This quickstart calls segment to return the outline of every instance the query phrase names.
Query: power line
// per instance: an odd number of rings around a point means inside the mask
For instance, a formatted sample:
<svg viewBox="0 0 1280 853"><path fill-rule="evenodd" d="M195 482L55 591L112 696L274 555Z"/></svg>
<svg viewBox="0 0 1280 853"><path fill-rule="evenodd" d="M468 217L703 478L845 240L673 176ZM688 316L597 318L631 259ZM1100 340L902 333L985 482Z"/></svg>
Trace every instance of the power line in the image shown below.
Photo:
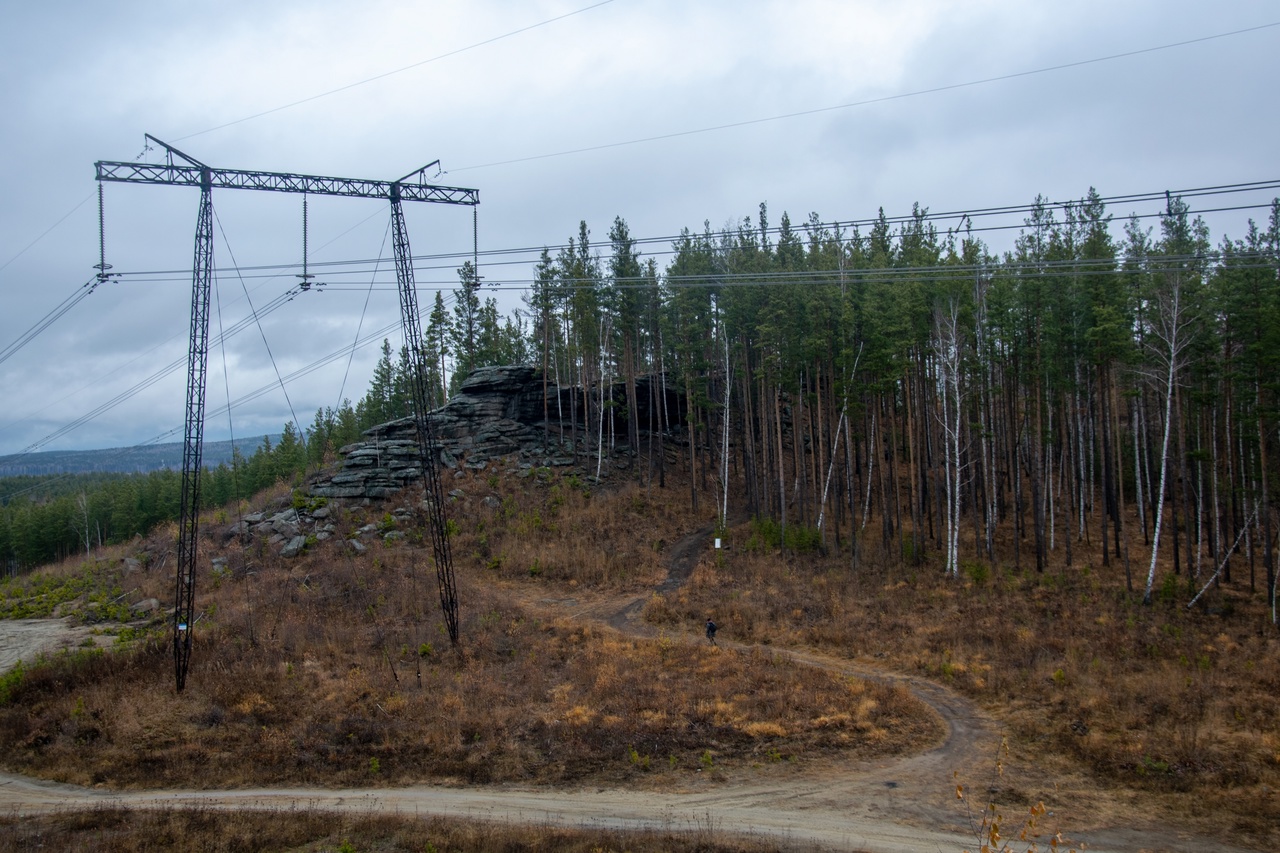
<svg viewBox="0 0 1280 853"><path fill-rule="evenodd" d="M118 405L149 388L186 365L188 359L185 355L160 368L124 391L36 442L29 445L16 456L20 458L36 451L41 447L75 430ZM253 321L254 317L246 317L234 324L215 341L215 345L222 344L228 339L248 327ZM260 311L258 316L265 316L293 299L292 292L279 295ZM6 429L23 421L14 421L0 428ZM100 379L83 387L90 387L100 383Z"/></svg>
<svg viewBox="0 0 1280 853"><path fill-rule="evenodd" d="M599 288L604 283L617 290L637 290L652 289L656 286L672 289L739 287L775 287L800 284L838 284L842 278L849 282L874 283L953 281L962 277L971 279L974 274L999 277L1026 277L1034 275L1053 278L1111 276L1133 273L1154 274L1185 272L1187 264L1211 264L1215 258L1204 256L1175 256L1153 255L1143 259L1140 267L1131 269L1125 265L1132 260L1120 255L1099 261L1075 260L1017 262L998 259L983 263L930 266L882 267L850 267L767 272L724 272L690 275L666 274L657 279L633 278L603 280L588 278L557 279L557 286L573 289ZM1233 259L1255 259L1255 263L1233 263L1228 267L1231 271L1276 268L1273 260L1264 253L1239 253ZM522 282L502 282L494 290L527 292L534 282L526 280Z"/></svg>
<svg viewBox="0 0 1280 853"><path fill-rule="evenodd" d="M612 3L615 0L601 0L594 4L483 40L445 53L321 93L202 130L175 138L174 142L179 142L289 109L380 80L536 29ZM83 199L44 231L0 266L1 272L37 244L93 197L92 193ZM147 145L142 153L150 149Z"/></svg>
<svg viewBox="0 0 1280 853"><path fill-rule="evenodd" d="M253 304L243 278L239 278L237 270L237 276L240 282L245 298L248 303L254 323L257 328L275 373L281 390L284 395L294 422L301 435L301 427L282 379L257 311ZM235 259L233 251L219 217L215 210L214 217L234 267ZM304 291L308 290L310 286L305 280L297 286Z"/></svg>
<svg viewBox="0 0 1280 853"><path fill-rule="evenodd" d="M94 194L92 193L83 199L70 210L55 222L2 265L0 265L0 272L6 268L38 243L45 237L55 229L92 198Z"/></svg>
<svg viewBox="0 0 1280 853"><path fill-rule="evenodd" d="M1084 199L1070 200L932 212L926 209L908 214L817 223L816 229L841 231L876 226L879 222L892 226L917 221L932 223L951 220L967 225L964 230L948 229L949 234L982 234L1028 228L1026 222L973 226L972 220L1031 213L1038 207L1051 211L1080 208ZM1156 202L1165 203L1170 194L1183 199L1274 190L1280 190L1280 179L1188 188L1175 191L1156 191L1097 197L1104 206ZM25 333L0 352L0 363L4 362L65 314L96 287L98 280L90 280ZM326 261L312 265L328 269L327 278L369 274L368 265L373 267L369 288L375 288L378 266L388 262L379 252L379 258ZM568 248L567 243L553 247L498 249L480 251L488 267L524 265L533 261L528 256L554 249L557 253ZM118 280L139 283L173 283L181 280L163 276L190 276L190 270L149 270L112 274ZM232 267L242 284L246 278L276 279L281 274L298 268L297 263ZM416 262L466 259L466 253L455 252L415 256L415 271L436 271L453 268L451 264L422 265ZM1187 215L1269 209L1274 202L1268 204L1256 203L1189 210ZM490 280L488 290L524 290L530 279ZM641 237L632 241L638 246L661 244L673 245L682 236ZM433 289L457 288L457 282L436 280L421 283ZM1166 215L1164 210L1125 217L1136 219L1157 219ZM781 234L783 229L780 225L763 230L752 229L752 233ZM652 258L675 255L674 249L646 253ZM371 216L324 244L328 246L368 220ZM608 247L608 240L589 243L591 249ZM704 233L689 236L701 240L720 235ZM340 285L331 285L328 289L335 291L348 290ZM798 230L808 232L811 224L803 223ZM253 271L267 272L271 275L244 275ZM515 256L514 260L495 260L507 256Z"/></svg>
<svg viewBox="0 0 1280 853"><path fill-rule="evenodd" d="M77 289L76 291L10 344L0 351L0 364L6 361L34 339L91 293L102 280L95 276Z"/></svg>
<svg viewBox="0 0 1280 853"><path fill-rule="evenodd" d="M1016 274L1023 268L1006 260L995 264L957 265L934 269L908 268L877 270L811 270L797 273L749 274L726 273L709 277L664 275L661 280L669 287L724 286L770 286L788 282L823 281L841 273L865 282L900 280L905 276L918 281L929 281L980 271ZM180 358L119 396L24 450L23 456L73 430L158 381L185 363ZM1031 213L1037 205L1033 203L932 213L926 211L883 219L889 224L904 224L918 217L923 221ZM1190 188L1172 193L1179 197L1203 197L1280 188L1280 181L1256 181L1245 183ZM1115 274L1124 260L1118 256L1108 269L1092 269L1077 261L1055 262L1037 262L1034 267L1035 272L1053 274L1058 268L1071 275ZM392 324L353 345L326 356L279 382L306 375L336 357L348 354L387 334L397 326ZM1164 191L1100 197L1103 203L1167 201ZM485 290L506 291L527 291L532 282L528 280L492 281ZM297 295L295 287L277 296L256 314L260 317L277 309ZM878 217L818 224L820 228L850 228L873 224L878 221ZM256 321L251 316L242 319L220 335L219 344ZM499 257L505 253L540 253L543 249L522 248L501 250L488 250L482 253L488 258ZM1068 206L1080 206L1080 199L1067 202L1040 202L1044 208L1054 210ZM274 383L236 401L238 405L261 396L278 385ZM574 287L598 286L601 281L567 281L562 279L559 283ZM420 256L420 259L436 260L466 257L464 253ZM650 280L631 282L624 280L616 283L625 288L653 286ZM375 264L374 277L381 259L326 262L335 265L344 263ZM674 241L674 237L637 238L636 244ZM1204 258L1177 257L1163 259L1167 263L1185 263L1193 260L1212 261ZM244 268L271 270L294 269L296 264ZM1027 227L1023 224L988 226L972 231ZM363 286L358 290L391 289L390 285L380 289L373 279L368 286ZM325 289L335 291L356 289L331 284ZM1243 205L1225 209L1255 209L1266 205ZM597 249L609 245L606 240L588 244ZM1160 272L1167 268L1153 265L1146 272ZM353 273L331 270L326 277ZM1138 218L1159 217L1165 213L1150 213ZM149 273L121 273L122 278ZM514 260L502 263L510 264L527 263L531 261ZM782 227L776 226L766 232L779 233ZM1236 265L1237 269L1256 268L1248 265ZM445 289L427 284L427 289ZM1188 215L1209 211L1188 211ZM435 266L423 269L440 269L445 267ZM1236 260L1248 255L1235 255ZM689 235L700 238L709 235Z"/></svg>
<svg viewBox="0 0 1280 853"><path fill-rule="evenodd" d="M991 276L1043 275L1049 277L1120 275L1133 272L1157 274L1184 270L1186 264L1207 263L1213 259L1195 255L1155 255L1146 259L1146 265L1132 271L1124 265L1130 260L1122 257L1094 260L1058 260L1000 261L976 264L959 264L919 267L855 268L795 271L736 273L727 272L701 275L666 275L657 283L671 289L702 287L775 287L807 282L835 285L843 275L846 280L867 283L889 283L907 280L924 283L967 278L976 273ZM257 399L289 382L304 377L398 329L398 323L392 323L285 376L277 375L277 381L243 395L210 415L215 416ZM68 433L138 393L181 366L185 362L180 359L18 454L19 458ZM1232 270L1273 269L1275 265L1266 253L1246 253L1233 254L1233 260L1251 260L1257 263L1233 263ZM652 288L655 282L647 279L624 279L614 285L622 289ZM570 279L560 281L561 285L573 288L599 286L596 280ZM249 325L253 318L244 318L223 336L223 340ZM278 298L279 305L290 300L283 296ZM500 288L526 290L528 286ZM289 405L296 425L299 421Z"/></svg>
<svg viewBox="0 0 1280 853"><path fill-rule="evenodd" d="M358 342L374 288L374 284L379 266L375 264L370 280L355 335L356 341ZM356 348L353 346L345 368L343 378L338 396L338 404L340 407ZM382 245L379 250L379 257L385 246L391 231L391 225L389 221L383 237Z"/></svg>
<svg viewBox="0 0 1280 853"><path fill-rule="evenodd" d="M1098 201L1109 208L1124 204L1151 202L1165 203L1168 194L1181 199L1274 190L1280 193L1280 179L1173 190L1163 190L1098 197ZM1032 213L1038 206L1035 202L988 207L942 211L920 210L919 219L924 222L960 221ZM512 261L496 261L492 259L507 256L539 255L544 249L553 253L568 249L568 244L541 245L480 250L478 254L486 266L519 264L531 262L518 258ZM369 271L359 268L389 263L390 258L378 257L311 262L309 266L327 269L326 276L365 275ZM161 276L190 276L190 269L129 270L117 274L134 282L156 283L180 280ZM421 262L470 259L473 253L469 251L414 255L415 271L453 269L451 264L423 266ZM875 226L880 220L879 216L824 221L816 224L820 229L861 229ZM1188 215L1269 209L1269 202L1188 210ZM244 266L238 269L239 273L272 271L291 272L301 267L298 263ZM976 226L965 230L972 233L990 233L1027 228L1025 221L1011 224ZM636 246L673 243L684 238L684 234L632 238ZM1045 201L1040 206L1052 212L1070 207L1079 210L1085 199ZM885 216L883 221L891 227L915 221L917 214L910 213ZM775 236L782 233L782 225L775 225L763 230L754 227L754 233ZM610 248L610 240L589 241L587 249ZM1157 219L1167 215L1161 211L1133 215L1140 219ZM646 253L652 257L673 254L670 250ZM808 222L792 226L792 231L806 231ZM706 232L688 232L694 238L706 236ZM344 272L336 267L357 267ZM710 237L718 237L721 232L710 232Z"/></svg>
<svg viewBox="0 0 1280 853"><path fill-rule="evenodd" d="M96 276L87 282L59 306L22 336L0 352L0 363L6 360L45 330L103 282L102 276ZM36 411L25 420L59 402L88 388L100 384L102 380L118 372L143 356L138 356L104 375L90 381L75 391L57 400L52 401L42 409ZM294 286L284 293L273 298L258 315L265 316L300 294L305 289ZM228 331L220 334L214 344L220 344L246 327L247 321L242 319ZM322 250L371 219L376 213L363 219L320 246ZM180 336L178 333L157 344L144 354L150 353ZM173 283L178 279L141 279L134 277L133 281ZM298 268L294 264L259 268L289 270ZM180 359L169 366L169 373L183 365L186 361ZM23 421L19 420L0 425L0 430L6 429ZM184 276L182 283L190 282L191 270L182 271ZM256 276L269 280L278 279L280 274L268 276ZM121 278L113 273L110 277L118 282ZM259 288L255 287L251 293Z"/></svg>
<svg viewBox="0 0 1280 853"><path fill-rule="evenodd" d="M544 250L558 252L568 249L567 243L555 246L484 250L479 253L486 267L523 265L535 262L532 256ZM1033 212L1035 205L940 212L923 212L918 219L926 224L953 219L959 222L969 219L1000 214L1008 215ZM389 262L386 258L341 260L325 262L329 279L370 274L367 267ZM190 276L190 270L150 270L118 273L121 278L135 283L166 283L186 280L175 276ZM1025 222L1014 223L949 229L944 233L956 236L1029 229ZM1214 213L1269 210L1275 202L1188 209L1187 214L1191 216ZM876 218L817 222L817 229L834 230L860 229L878 224ZM297 269L297 264L247 266L243 270L271 271L270 275L249 275L245 278L278 278L281 271ZM1161 192L1099 199L1104 203L1115 200L1165 202L1165 193ZM635 245L671 244L685 237L681 235L633 239ZM471 253L458 252L414 257L414 261L467 259ZM454 280L432 280L419 283L433 289L455 288L459 285ZM455 268L452 264L414 264L415 271L437 271ZM911 214L883 218L887 226L901 225L915 221ZM1159 219L1168 215L1163 210L1122 217L1139 220ZM1053 211L1072 206L1079 209L1078 201L1045 203L1045 209ZM1172 192L1175 197L1192 197L1214 194L1201 190ZM773 226L763 230L751 229L752 234L780 235L782 226ZM691 239L718 238L725 232L689 233ZM677 254L674 249L646 252L646 257L663 257ZM1280 182L1257 182L1259 189L1280 189ZM809 222L792 228L793 233L808 234ZM610 246L606 240L589 243L591 250ZM343 285L330 283L326 288L332 291L351 290ZM510 260L494 260L504 256L517 256ZM892 232L890 238L896 241L901 234ZM497 285L491 281L485 289L494 289ZM1246 190L1230 189L1221 192L1237 192ZM529 279L514 279L505 282L524 281ZM1066 224L1059 220L1053 220L1056 225ZM1115 219L1115 214L1108 214L1107 219ZM341 266L353 267L345 270Z"/></svg>
<svg viewBox="0 0 1280 853"><path fill-rule="evenodd" d="M241 396L224 406L207 413L210 419L230 412L235 407L249 403L275 390L283 385L311 374L336 360L362 349L398 330L401 324L397 321L380 328L349 345L326 355L282 377L277 371L277 381L262 386ZM185 356L162 368L125 391L40 440L29 445L22 451L7 458L11 462L24 458L50 442L66 435L150 387L187 364ZM251 315L238 321L212 344L218 345L254 323ZM292 300L293 294L286 293L278 297L258 312L260 317ZM142 445L153 444L182 431L183 427L179 426L157 435Z"/></svg>
<svg viewBox="0 0 1280 853"><path fill-rule="evenodd" d="M321 93L253 114L233 121L175 138L173 142L178 142L286 110L386 78L527 32L608 4L614 0L602 0L589 6L462 47L445 53Z"/></svg>
<svg viewBox="0 0 1280 853"><path fill-rule="evenodd" d="M0 430L8 429L27 420L63 400L75 396L89 388L100 386L105 380L174 339L176 335L153 347L145 353L101 375L91 379L74 391L52 401L26 418L0 424ZM186 365L185 355L161 367L153 373L124 399L142 391ZM296 286L288 291L278 295L259 310L259 316L266 316L291 301L299 292ZM253 317L245 317L235 323L213 341L214 345L221 345L249 326ZM24 454L34 450L65 432L42 440L23 451ZM83 423L78 421L73 424L72 429L76 428ZM113 402L106 408L111 408L118 403Z"/></svg>
<svg viewBox="0 0 1280 853"><path fill-rule="evenodd" d="M455 168L448 171L456 172L529 162L672 139L820 114L978 86L1106 62L1240 35L1280 26L1280 21L1247 28L1161 45L1034 69L874 98L776 115L633 139Z"/></svg>

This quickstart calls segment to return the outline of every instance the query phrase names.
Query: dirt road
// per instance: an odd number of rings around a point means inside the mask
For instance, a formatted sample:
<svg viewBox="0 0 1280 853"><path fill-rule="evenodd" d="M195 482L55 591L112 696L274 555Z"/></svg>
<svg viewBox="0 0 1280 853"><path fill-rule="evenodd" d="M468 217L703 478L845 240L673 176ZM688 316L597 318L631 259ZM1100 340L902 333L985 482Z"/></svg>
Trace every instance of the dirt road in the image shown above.
<svg viewBox="0 0 1280 853"><path fill-rule="evenodd" d="M589 788L568 790L509 786L477 787L424 786L389 789L301 789L114 792L61 785L0 773L0 813L25 814L104 805L139 807L196 805L213 808L311 809L451 816L519 823L635 829L709 830L767 838L785 846L882 853L979 849L974 825L956 796L956 782L984 797L992 782L1001 738L992 720L964 698L930 682L811 652L773 649L800 662L851 675L903 684L932 708L946 724L948 735L929 751L904 758L814 767L765 781L748 770L713 781L699 780L673 792ZM1058 816L1048 815L1041 829L1063 829L1070 844L1113 853L1234 853L1244 849L1154 826L1134 828L1132 812L1115 811L1104 796L1071 812L1072 826L1057 826ZM549 608L639 634L653 633L639 618L645 598L601 599L586 603L575 600L544 602ZM0 624L0 660L7 669L30 643L48 646L67 626L47 619ZM663 591L674 589L687 579L712 531L707 527L674 544ZM1015 781L1035 797L1035 784L1052 790L1053 784L1032 767L1010 768ZM1025 809L1005 807L1007 835ZM733 653L735 645L722 641L722 653Z"/></svg>
<svg viewBox="0 0 1280 853"><path fill-rule="evenodd" d="M30 661L42 653L52 653L60 649L78 645L89 633L87 628L74 626L70 619L26 619L22 620L0 620L0 672L6 672L21 660Z"/></svg>

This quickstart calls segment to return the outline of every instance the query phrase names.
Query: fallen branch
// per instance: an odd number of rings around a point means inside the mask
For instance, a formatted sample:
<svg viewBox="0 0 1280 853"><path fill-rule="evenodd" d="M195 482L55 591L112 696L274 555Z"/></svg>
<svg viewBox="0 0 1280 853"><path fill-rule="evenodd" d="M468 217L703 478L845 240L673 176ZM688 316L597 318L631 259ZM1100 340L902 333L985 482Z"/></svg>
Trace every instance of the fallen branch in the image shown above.
<svg viewBox="0 0 1280 853"><path fill-rule="evenodd" d="M1249 528L1257 512L1250 515L1250 517L1246 523L1242 528L1231 548L1228 550L1218 568L1209 580L1188 604L1186 608L1191 609L1217 579L1223 571L1229 558L1235 553L1245 533Z"/></svg>

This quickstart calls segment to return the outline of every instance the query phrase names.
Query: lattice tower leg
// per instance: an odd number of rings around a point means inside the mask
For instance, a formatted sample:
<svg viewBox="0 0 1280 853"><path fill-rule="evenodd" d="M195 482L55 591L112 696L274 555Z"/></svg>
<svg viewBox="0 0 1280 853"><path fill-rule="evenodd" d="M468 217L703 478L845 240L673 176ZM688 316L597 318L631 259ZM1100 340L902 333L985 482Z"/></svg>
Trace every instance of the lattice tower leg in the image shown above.
<svg viewBox="0 0 1280 853"><path fill-rule="evenodd" d="M439 451L428 415L431 408L428 381L427 359L424 350L408 235L400 199L392 194L393 239L404 335L413 374L411 385L425 499L429 507L429 523L442 610L451 644L456 647L458 643L458 602L442 490L438 468Z"/></svg>
<svg viewBox="0 0 1280 853"><path fill-rule="evenodd" d="M207 378L208 337L212 268L213 232L211 194L206 170L201 196L195 244L184 447L173 638L176 688L179 693L184 690L191 654L194 617L194 598L205 397Z"/></svg>

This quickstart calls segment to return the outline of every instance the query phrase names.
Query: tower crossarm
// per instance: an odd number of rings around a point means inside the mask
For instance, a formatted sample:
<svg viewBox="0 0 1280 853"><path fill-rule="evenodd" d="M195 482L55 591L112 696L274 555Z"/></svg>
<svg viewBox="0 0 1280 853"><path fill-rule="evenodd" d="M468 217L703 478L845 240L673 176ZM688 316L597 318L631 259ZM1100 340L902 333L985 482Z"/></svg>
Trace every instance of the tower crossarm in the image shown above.
<svg viewBox="0 0 1280 853"><path fill-rule="evenodd" d="M367 198L390 199L395 189L401 201L418 201L473 206L479 203L478 190L409 181L402 182L345 178L246 170L208 168L178 163L158 164L110 161L99 161L95 163L98 181L157 184L202 187L202 173L207 172L210 188L243 189Z"/></svg>

